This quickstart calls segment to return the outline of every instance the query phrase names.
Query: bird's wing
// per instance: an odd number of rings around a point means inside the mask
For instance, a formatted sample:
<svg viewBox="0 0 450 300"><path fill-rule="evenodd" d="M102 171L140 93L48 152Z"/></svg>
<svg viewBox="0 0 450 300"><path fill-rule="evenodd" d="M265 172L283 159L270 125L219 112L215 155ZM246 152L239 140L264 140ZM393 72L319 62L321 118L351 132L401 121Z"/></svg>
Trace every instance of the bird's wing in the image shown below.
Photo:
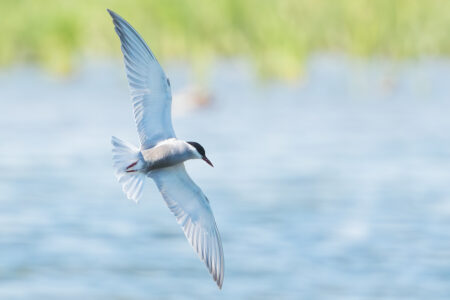
<svg viewBox="0 0 450 300"><path fill-rule="evenodd" d="M114 25L121 42L121 49L123 54L130 91L136 124L141 143L143 149L151 148L159 142L166 139L175 137L171 117L171 104L172 100L170 83L162 68L149 48L134 28L130 24L117 14L110 10L108 10L113 20Z"/></svg>
<svg viewBox="0 0 450 300"><path fill-rule="evenodd" d="M171 167L163 168L151 171L149 175L155 182L168 206L183 229L186 237L201 259L205 264L219 287L220 289L223 283L224 271L224 259L222 246L220 237L208 199L188 175L186 171L183 163Z"/></svg>

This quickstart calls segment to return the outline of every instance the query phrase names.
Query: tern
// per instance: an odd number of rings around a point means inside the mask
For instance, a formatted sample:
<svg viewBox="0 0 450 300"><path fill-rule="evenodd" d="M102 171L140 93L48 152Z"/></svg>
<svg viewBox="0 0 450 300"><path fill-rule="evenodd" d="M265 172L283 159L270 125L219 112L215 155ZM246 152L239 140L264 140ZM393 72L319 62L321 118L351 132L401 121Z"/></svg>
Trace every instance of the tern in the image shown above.
<svg viewBox="0 0 450 300"><path fill-rule="evenodd" d="M177 139L171 122L171 105L172 99L170 82L154 55L143 39L131 25L116 13L108 9L120 40L131 97L133 110L140 142L140 148L113 136L111 141L113 146L113 163L116 176L124 192L129 199L137 202L141 197L145 178L149 177L154 181L167 205L176 218L190 244L207 267L217 285L221 289L224 277L224 255L220 235L208 199L187 173L183 162L192 159L200 159L213 166L206 156L204 148L198 143Z"/></svg>

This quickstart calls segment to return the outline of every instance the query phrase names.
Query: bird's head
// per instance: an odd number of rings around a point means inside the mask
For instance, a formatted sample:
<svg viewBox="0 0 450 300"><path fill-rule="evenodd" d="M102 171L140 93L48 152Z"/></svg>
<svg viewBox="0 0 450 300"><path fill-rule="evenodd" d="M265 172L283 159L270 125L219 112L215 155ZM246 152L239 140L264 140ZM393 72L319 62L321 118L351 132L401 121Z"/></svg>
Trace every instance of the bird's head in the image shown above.
<svg viewBox="0 0 450 300"><path fill-rule="evenodd" d="M213 167L213 165L210 160L206 157L205 150L199 143L195 142L186 142L191 145L195 150L193 150L197 158L201 158L203 160L211 166Z"/></svg>

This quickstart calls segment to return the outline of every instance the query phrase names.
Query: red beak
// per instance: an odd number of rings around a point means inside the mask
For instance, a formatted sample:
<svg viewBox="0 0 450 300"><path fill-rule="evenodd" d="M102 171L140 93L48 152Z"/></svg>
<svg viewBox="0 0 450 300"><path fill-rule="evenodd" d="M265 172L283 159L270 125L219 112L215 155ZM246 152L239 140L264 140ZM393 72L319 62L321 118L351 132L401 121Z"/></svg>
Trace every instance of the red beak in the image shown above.
<svg viewBox="0 0 450 300"><path fill-rule="evenodd" d="M211 166L214 167L210 160L205 156L201 158L203 159L203 160Z"/></svg>

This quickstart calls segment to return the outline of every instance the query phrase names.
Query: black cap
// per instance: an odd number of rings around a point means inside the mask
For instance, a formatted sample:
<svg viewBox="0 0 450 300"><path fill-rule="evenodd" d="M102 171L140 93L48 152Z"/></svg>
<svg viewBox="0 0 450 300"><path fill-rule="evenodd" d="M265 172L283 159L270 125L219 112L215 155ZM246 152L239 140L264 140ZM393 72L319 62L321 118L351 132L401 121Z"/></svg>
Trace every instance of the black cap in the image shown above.
<svg viewBox="0 0 450 300"><path fill-rule="evenodd" d="M198 143L196 142L192 142L188 141L187 143L188 143L193 146L197 150L200 155L202 155L202 157L205 157L205 151L203 147Z"/></svg>

